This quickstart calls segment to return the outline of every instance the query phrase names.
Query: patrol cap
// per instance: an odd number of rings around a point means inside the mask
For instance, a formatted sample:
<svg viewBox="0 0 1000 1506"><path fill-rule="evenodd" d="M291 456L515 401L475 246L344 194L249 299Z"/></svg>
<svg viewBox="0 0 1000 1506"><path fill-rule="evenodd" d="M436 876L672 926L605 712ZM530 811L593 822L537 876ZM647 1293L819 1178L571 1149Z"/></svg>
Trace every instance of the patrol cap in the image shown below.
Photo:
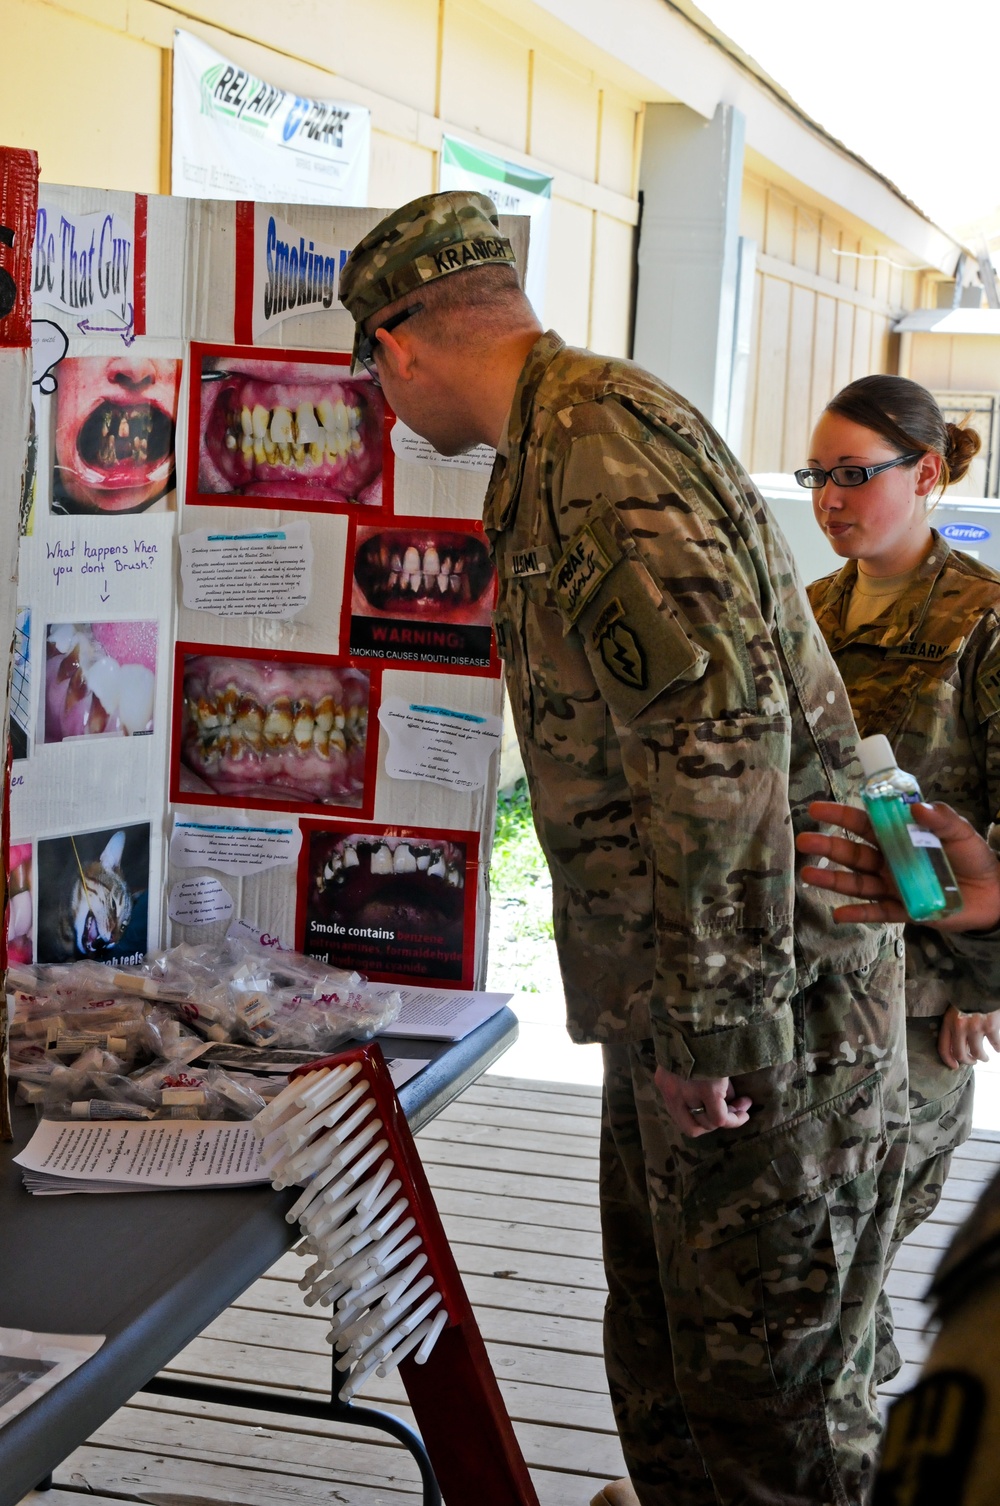
<svg viewBox="0 0 1000 1506"><path fill-rule="evenodd" d="M384 218L356 244L340 272L339 299L357 321L353 357L357 358L362 323L395 300L443 276L477 266L516 264L510 241L500 234L496 207L486 195L470 190L455 190L418 197Z"/></svg>

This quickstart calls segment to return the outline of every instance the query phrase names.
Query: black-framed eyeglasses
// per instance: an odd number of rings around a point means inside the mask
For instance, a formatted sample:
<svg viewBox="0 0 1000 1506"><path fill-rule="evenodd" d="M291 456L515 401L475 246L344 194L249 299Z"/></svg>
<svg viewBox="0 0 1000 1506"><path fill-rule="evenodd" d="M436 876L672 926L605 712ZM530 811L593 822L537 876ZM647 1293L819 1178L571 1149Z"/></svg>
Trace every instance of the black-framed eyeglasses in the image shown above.
<svg viewBox="0 0 1000 1506"><path fill-rule="evenodd" d="M923 452L911 452L875 466L847 465L836 466L827 471L815 466L794 471L794 477L799 486L812 490L822 489L831 479L838 487L850 488L862 485L877 475L899 465L918 460Z"/></svg>
<svg viewBox="0 0 1000 1506"><path fill-rule="evenodd" d="M357 343L356 358L376 384L381 384L375 358L375 351L378 343L376 337L379 329L390 332L415 315L423 311L423 303L417 302L401 310L389 318L381 322L368 334L362 335Z"/></svg>

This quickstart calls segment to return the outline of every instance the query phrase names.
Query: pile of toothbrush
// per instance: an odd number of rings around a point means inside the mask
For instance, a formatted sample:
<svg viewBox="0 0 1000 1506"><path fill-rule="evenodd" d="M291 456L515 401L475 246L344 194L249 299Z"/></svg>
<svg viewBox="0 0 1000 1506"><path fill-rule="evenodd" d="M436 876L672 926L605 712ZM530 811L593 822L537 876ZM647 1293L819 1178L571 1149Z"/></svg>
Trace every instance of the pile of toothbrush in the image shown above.
<svg viewBox="0 0 1000 1506"><path fill-rule="evenodd" d="M309 1307L318 1303L333 1308L330 1341L340 1354L335 1367L347 1375L338 1396L347 1403L375 1374L383 1378L414 1350L416 1364L424 1364L450 1320L422 1232L414 1192L405 1169L394 1159L389 1131L380 1112L371 1079L373 1064L362 1057L333 1066L322 1065L294 1079L253 1121L261 1146L261 1163L276 1190L298 1185L305 1189L285 1216L290 1224L298 1219L305 1236L302 1246L316 1258L299 1283Z"/></svg>

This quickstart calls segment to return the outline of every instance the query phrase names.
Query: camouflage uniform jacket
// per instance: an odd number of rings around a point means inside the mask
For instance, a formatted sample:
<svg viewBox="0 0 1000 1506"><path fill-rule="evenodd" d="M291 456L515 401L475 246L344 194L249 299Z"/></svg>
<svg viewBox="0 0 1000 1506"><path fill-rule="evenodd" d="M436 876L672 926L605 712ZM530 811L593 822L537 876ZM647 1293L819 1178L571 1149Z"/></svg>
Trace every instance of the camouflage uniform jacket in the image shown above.
<svg viewBox="0 0 1000 1506"><path fill-rule="evenodd" d="M1000 575L966 555L955 552L935 530L933 548L904 593L872 623L847 634L842 626L857 573L855 561L808 587L810 601L848 690L861 736L883 732L894 746L899 766L917 777L925 799L952 804L982 835L988 835L1000 806ZM1000 989L984 990L973 960L983 948L983 937L944 936L926 927L906 926L906 1013L922 1017L943 1015L950 1003L969 1012L1000 1007Z"/></svg>
<svg viewBox="0 0 1000 1506"><path fill-rule="evenodd" d="M659 1062L681 1075L720 1076L752 1072L793 1059L797 995L821 974L867 969L888 937L883 928L834 926L826 900L796 881L794 835L807 825L810 799L845 799L857 790L856 733L843 685L810 613L789 550L745 472L700 415L661 382L633 365L568 348L550 331L533 346L521 375L485 503L485 521L499 572L497 631L540 839L552 870L556 937L567 995L569 1032L578 1041L654 1038ZM871 1038L890 1027L865 1025L876 1058L887 1049Z"/></svg>

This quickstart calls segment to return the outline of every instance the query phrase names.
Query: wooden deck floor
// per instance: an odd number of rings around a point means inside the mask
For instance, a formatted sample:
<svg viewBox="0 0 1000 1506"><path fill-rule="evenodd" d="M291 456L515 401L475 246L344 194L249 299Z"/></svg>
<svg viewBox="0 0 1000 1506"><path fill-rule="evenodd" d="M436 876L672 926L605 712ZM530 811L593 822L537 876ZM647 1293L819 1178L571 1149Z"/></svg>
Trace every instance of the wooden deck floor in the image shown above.
<svg viewBox="0 0 1000 1506"><path fill-rule="evenodd" d="M421 1153L543 1506L585 1506L601 1483L624 1472L600 1360L603 1289L596 1195L596 1158L600 1100L598 1088L487 1077L420 1133ZM37 1506L97 1506L112 1502L149 1502L159 1506L277 1506L330 1506L411 1506L420 1494L410 1455L370 1431L340 1428L268 1412L142 1396L121 1410L56 1472L54 1490L24 1498ZM305 1307L296 1283L303 1262L289 1254L173 1362L174 1372L317 1395L326 1391L330 1363L325 1319ZM890 1391L912 1383L925 1345L921 1295L944 1246L1000 1160L1000 1135L976 1135L959 1155L937 1215L902 1249L890 1286L906 1368ZM392 1377L364 1394L408 1417L402 1386Z"/></svg>

